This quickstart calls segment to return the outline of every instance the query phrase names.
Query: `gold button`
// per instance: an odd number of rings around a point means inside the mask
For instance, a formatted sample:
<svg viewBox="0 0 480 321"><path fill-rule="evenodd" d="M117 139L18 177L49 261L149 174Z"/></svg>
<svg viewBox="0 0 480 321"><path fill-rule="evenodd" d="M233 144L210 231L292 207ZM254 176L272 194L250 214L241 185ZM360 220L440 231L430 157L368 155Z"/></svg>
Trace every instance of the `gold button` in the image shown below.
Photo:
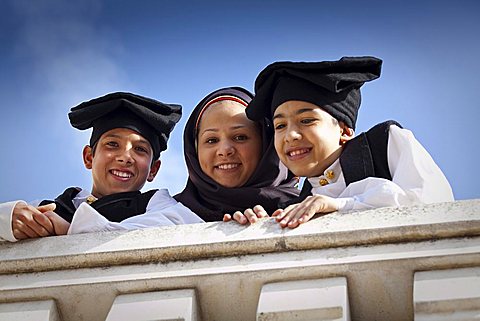
<svg viewBox="0 0 480 321"><path fill-rule="evenodd" d="M329 182L326 180L328 179L322 178L319 180L320 185L323 186L327 185Z"/></svg>
<svg viewBox="0 0 480 321"><path fill-rule="evenodd" d="M86 200L87 204L91 204L97 200L98 199L91 195L87 197Z"/></svg>
<svg viewBox="0 0 480 321"><path fill-rule="evenodd" d="M332 179L335 177L335 174L333 170L327 170L325 174L326 178L331 180Z"/></svg>

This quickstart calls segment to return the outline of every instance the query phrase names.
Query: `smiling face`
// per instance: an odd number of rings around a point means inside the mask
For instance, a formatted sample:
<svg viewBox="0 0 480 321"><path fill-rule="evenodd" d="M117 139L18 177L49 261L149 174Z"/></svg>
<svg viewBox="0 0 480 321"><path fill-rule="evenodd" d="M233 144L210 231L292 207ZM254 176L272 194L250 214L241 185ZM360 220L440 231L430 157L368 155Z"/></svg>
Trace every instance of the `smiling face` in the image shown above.
<svg viewBox="0 0 480 321"><path fill-rule="evenodd" d="M216 182L225 187L240 187L246 183L255 170L261 158L262 146L260 130L257 125L245 116L245 106L233 101L226 100L212 104L207 108L203 114L199 124L197 140L198 142L198 158L202 171Z"/></svg>
<svg viewBox="0 0 480 321"><path fill-rule="evenodd" d="M94 152L90 146L85 147L83 153L85 167L92 170L93 183L92 194L97 198L116 193L134 191L139 191L147 181L152 181L157 173L160 166L160 159L152 163L153 152L149 142L136 132L132 130L124 128L115 128L104 133L96 143Z"/></svg>
<svg viewBox="0 0 480 321"><path fill-rule="evenodd" d="M353 130L347 127L341 122L339 122L329 114L316 105L307 102L299 101L288 101L283 103L276 109L273 117L273 121L275 132L275 148L280 159L295 175L307 177L314 177L319 176L340 156L343 143L349 140L353 137Z"/></svg>

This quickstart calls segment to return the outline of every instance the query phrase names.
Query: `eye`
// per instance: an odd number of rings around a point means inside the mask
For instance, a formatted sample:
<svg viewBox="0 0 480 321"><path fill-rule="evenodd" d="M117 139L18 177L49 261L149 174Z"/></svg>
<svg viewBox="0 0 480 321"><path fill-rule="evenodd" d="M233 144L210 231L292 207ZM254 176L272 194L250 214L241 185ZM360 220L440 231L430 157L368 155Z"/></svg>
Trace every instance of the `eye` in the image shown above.
<svg viewBox="0 0 480 321"><path fill-rule="evenodd" d="M115 141L107 141L106 144L107 146L112 147L117 147L120 145Z"/></svg>
<svg viewBox="0 0 480 321"><path fill-rule="evenodd" d="M275 125L274 124L274 129L277 130L283 129L285 126L285 124L280 123Z"/></svg>
<svg viewBox="0 0 480 321"><path fill-rule="evenodd" d="M304 118L306 119L302 119L301 122L303 124L309 124L315 121L317 119L311 118Z"/></svg>
<svg viewBox="0 0 480 321"><path fill-rule="evenodd" d="M216 138L209 138L204 141L208 144L213 144L218 142L218 139Z"/></svg>
<svg viewBox="0 0 480 321"><path fill-rule="evenodd" d="M237 141L244 141L248 139L247 135L238 135L233 138Z"/></svg>
<svg viewBox="0 0 480 321"><path fill-rule="evenodd" d="M135 150L142 153L148 153L149 151L148 149L142 146L139 146L135 147Z"/></svg>

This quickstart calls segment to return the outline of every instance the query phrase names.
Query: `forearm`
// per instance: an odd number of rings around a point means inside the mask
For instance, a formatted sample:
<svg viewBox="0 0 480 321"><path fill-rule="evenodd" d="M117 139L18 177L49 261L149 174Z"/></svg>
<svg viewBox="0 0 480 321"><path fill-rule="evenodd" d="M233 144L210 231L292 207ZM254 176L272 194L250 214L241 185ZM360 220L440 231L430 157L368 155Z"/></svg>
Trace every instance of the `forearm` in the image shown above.
<svg viewBox="0 0 480 321"><path fill-rule="evenodd" d="M358 182L351 183L337 199L338 211L361 210L384 207L397 206L408 206L416 203L417 199L415 195L406 191L396 184L385 179L375 178L368 178Z"/></svg>
<svg viewBox="0 0 480 321"><path fill-rule="evenodd" d="M75 213L71 223L67 234L73 234L93 232L104 231L109 231L128 230L159 226L173 225L175 224L160 213L153 212L151 211L144 214L135 216L118 223L109 221L88 204L82 203Z"/></svg>

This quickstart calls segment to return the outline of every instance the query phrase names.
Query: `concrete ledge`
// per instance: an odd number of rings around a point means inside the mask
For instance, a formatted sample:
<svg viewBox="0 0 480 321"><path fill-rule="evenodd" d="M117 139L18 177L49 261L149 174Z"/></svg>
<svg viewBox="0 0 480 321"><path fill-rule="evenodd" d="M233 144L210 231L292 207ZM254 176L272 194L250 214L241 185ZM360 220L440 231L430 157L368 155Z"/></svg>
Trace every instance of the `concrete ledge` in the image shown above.
<svg viewBox="0 0 480 321"><path fill-rule="evenodd" d="M455 269L435 271L419 272L415 273L414 282L414 298L415 320L471 320L466 316L480 316L480 267L472 268Z"/></svg>
<svg viewBox="0 0 480 321"><path fill-rule="evenodd" d="M163 291L121 295L116 298L108 315L105 321L149 321L153 320L160 321L170 321L174 320L181 321L195 321L199 320L199 315L197 308L195 290L176 290L174 291Z"/></svg>
<svg viewBox="0 0 480 321"><path fill-rule="evenodd" d="M281 282L268 284L263 286L260 295L259 303L257 311L257 321L276 321L289 320L294 321L311 320L328 321L326 320L350 321L349 304L346 277L335 278Z"/></svg>
<svg viewBox="0 0 480 321"><path fill-rule="evenodd" d="M10 303L6 303L0 304L0 320L5 321L62 321L59 317L55 303L53 300L47 300L43 301L34 301L26 302Z"/></svg>
<svg viewBox="0 0 480 321"><path fill-rule="evenodd" d="M124 232L115 232L93 233L28 240L15 243L0 242L0 274L47 271L52 270L96 267L155 262L169 262L207 258L236 256L246 254L255 254L352 246L412 242L425 240L467 237L480 235L480 200L468 200L422 206L380 209L346 213L334 213L316 218L294 230L282 229L270 217L250 226L242 226L234 222L227 223L219 222L147 229Z"/></svg>
<svg viewBox="0 0 480 321"><path fill-rule="evenodd" d="M179 291L195 292L196 299L180 299L178 306L188 307L192 301L198 304L198 318L204 320L254 321L261 310L264 317L311 317L338 318L341 306L342 318L351 314L351 319L356 321L385 320L394 321L433 320L460 320L475 317L478 283L474 272L480 268L479 200L473 200L404 208L390 208L342 214L336 213L317 218L295 230L283 230L269 218L251 226L241 226L234 223L211 223L125 232L87 234L0 244L0 304L16 308L14 312L29 311L40 301L48 300L53 303L62 319L72 321L105 321L109 313L130 305L168 304L162 295ZM324 298L316 294L324 291L325 287L307 288L310 282L337 279L345 280L344 293L348 292L350 314L344 313L343 301L338 299L335 306L301 304L303 296ZM432 315L423 303L444 307L440 289L427 287L425 281L435 281L441 288L454 288L446 280L473 295L455 296L448 298L451 309L436 309ZM273 303L268 309L259 299L273 283L283 287L286 305L296 302L286 310L277 310ZM438 276L448 270L460 271L458 275ZM434 271L430 280L419 277L430 271ZM285 287L285 282L304 288ZM147 308L136 308L129 310L142 311ZM422 295L421 287L427 291Z"/></svg>

